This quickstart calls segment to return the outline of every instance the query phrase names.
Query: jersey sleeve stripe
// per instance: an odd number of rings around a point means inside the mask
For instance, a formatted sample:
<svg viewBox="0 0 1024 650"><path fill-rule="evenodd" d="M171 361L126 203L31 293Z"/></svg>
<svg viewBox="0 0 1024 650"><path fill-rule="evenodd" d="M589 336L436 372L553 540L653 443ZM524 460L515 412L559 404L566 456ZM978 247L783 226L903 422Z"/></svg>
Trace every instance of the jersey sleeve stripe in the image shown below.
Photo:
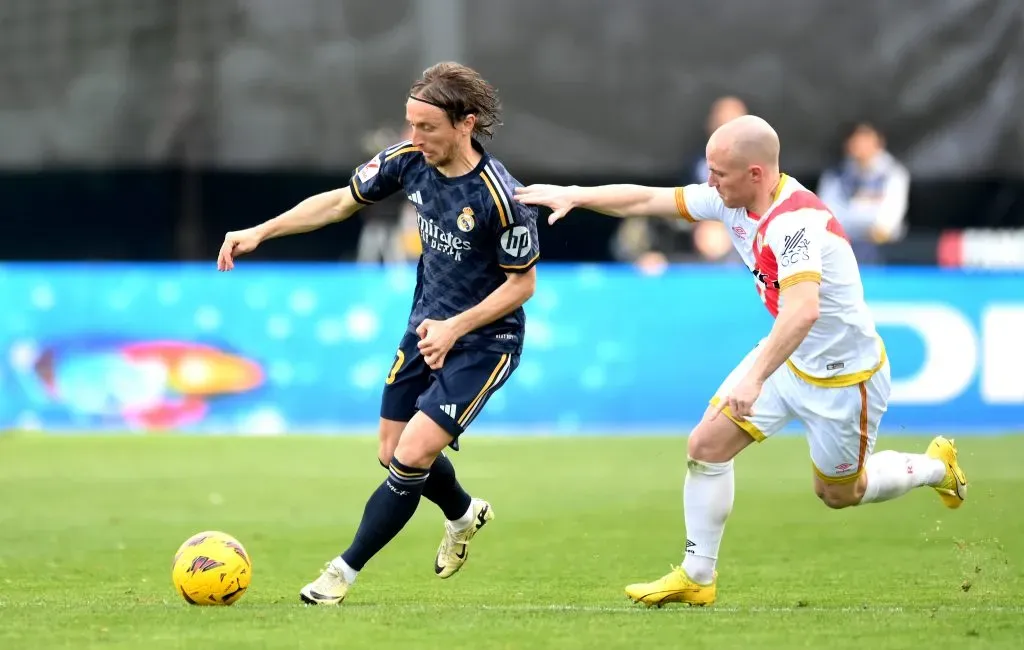
<svg viewBox="0 0 1024 650"><path fill-rule="evenodd" d="M821 282L821 273L814 271L803 271L779 280L779 286L780 290L784 290L787 288L802 282L814 282L820 284Z"/></svg>
<svg viewBox="0 0 1024 650"><path fill-rule="evenodd" d="M463 427L467 426L469 420L472 416L476 407L494 384L500 373L503 373L509 361L509 354L502 354L501 358L483 387L458 420L458 424Z"/></svg>
<svg viewBox="0 0 1024 650"><path fill-rule="evenodd" d="M365 205L370 205L374 202L364 198L360 192L358 187L358 183L356 182L357 176L353 175L350 184L352 190L353 196L358 203Z"/></svg>
<svg viewBox="0 0 1024 650"><path fill-rule="evenodd" d="M524 264L520 265L505 265L499 264L500 268L508 270L520 270L527 269L535 264L539 258L540 253L538 252L534 257Z"/></svg>
<svg viewBox="0 0 1024 650"><path fill-rule="evenodd" d="M384 162L390 161L392 159L407 153L418 152L418 148L412 146L408 146L397 150L385 156Z"/></svg>
<svg viewBox="0 0 1024 650"><path fill-rule="evenodd" d="M491 162L488 162L485 168L489 175L503 203L509 223L515 223L515 216L507 187L501 182L500 177L496 172Z"/></svg>
<svg viewBox="0 0 1024 650"><path fill-rule="evenodd" d="M480 175L487 187L497 208L502 228L507 227L509 223L503 203L492 181L489 179L487 169L485 168Z"/></svg>
<svg viewBox="0 0 1024 650"><path fill-rule="evenodd" d="M691 215L687 207L683 187L677 187L675 190L675 201L678 213L684 219L694 224L697 220Z"/></svg>
<svg viewBox="0 0 1024 650"><path fill-rule="evenodd" d="M385 155L395 152L400 149L405 148L412 146L411 140L406 140L393 145L385 150Z"/></svg>

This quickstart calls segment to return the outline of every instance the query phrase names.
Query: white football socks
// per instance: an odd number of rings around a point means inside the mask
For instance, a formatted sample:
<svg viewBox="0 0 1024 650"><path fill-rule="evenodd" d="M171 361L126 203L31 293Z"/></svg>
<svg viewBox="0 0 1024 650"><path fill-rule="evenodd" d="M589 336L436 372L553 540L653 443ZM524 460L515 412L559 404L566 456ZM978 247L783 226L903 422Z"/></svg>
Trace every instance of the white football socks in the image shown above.
<svg viewBox="0 0 1024 650"><path fill-rule="evenodd" d="M733 462L719 463L708 463L688 458L688 469L683 488L684 516L687 540L682 567L691 580L699 584L713 583L715 565L727 518L732 510L735 488Z"/></svg>
<svg viewBox="0 0 1024 650"><path fill-rule="evenodd" d="M359 572L349 566L341 556L339 556L332 561L332 565L343 577L347 583L351 585L355 582Z"/></svg>
<svg viewBox="0 0 1024 650"><path fill-rule="evenodd" d="M941 460L922 454L911 454L888 450L884 450L873 454L866 459L864 471L867 475L867 485L860 504L883 502L904 495L915 487L939 485L945 477L947 467Z"/></svg>
<svg viewBox="0 0 1024 650"><path fill-rule="evenodd" d="M459 518L455 520L450 520L452 527L456 530L460 531L468 528L474 523L474 513L472 500L466 512Z"/></svg>

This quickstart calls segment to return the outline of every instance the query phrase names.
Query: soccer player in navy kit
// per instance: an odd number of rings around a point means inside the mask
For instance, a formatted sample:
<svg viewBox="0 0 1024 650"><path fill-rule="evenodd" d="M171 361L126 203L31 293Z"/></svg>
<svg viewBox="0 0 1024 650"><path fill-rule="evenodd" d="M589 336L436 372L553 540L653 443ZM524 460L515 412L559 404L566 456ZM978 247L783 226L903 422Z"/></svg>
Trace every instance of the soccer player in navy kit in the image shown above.
<svg viewBox="0 0 1024 650"><path fill-rule="evenodd" d="M308 198L289 211L256 227L227 233L217 261L220 271L232 270L235 256L250 252L266 239L311 231L353 215L358 209L400 191L416 206L423 249L409 324L385 381L381 407L379 460L390 473L369 499L351 547L330 562L320 576L301 590L300 599L309 604L340 604L362 567L402 529L412 516L422 495L437 504L446 516L445 533L435 559L435 574L444 579L456 573L467 559L469 541L494 514L489 502L470 497L457 481L452 464L442 451L447 447L458 450L458 438L479 414L490 396L505 383L518 364L523 345L525 315L522 306L534 293L539 252L535 209L513 201L514 188L521 185L480 145L478 137L490 137L499 122L500 106L494 89L472 69L455 63L440 63L426 70L412 86L405 108L412 139L389 147L355 170L348 186Z"/></svg>

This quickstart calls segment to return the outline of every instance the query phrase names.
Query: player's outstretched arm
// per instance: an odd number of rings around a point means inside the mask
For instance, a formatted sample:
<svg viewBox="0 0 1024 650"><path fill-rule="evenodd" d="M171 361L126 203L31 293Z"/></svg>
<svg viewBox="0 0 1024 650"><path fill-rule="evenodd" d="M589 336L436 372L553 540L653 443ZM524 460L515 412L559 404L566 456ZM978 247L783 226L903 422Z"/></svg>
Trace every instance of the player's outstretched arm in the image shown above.
<svg viewBox="0 0 1024 650"><path fill-rule="evenodd" d="M548 220L551 225L575 208L582 208L617 217L630 217L653 216L677 219L680 215L677 205L675 188L661 188L624 184L588 187L545 185L532 185L516 189L515 199L525 204L546 206L553 211Z"/></svg>
<svg viewBox="0 0 1024 650"><path fill-rule="evenodd" d="M274 218L256 226L242 230L227 232L218 257L218 271L231 271L234 267L234 258L239 255L251 252L257 248L259 244L268 239L313 231L335 222L343 220L350 216L362 207L354 198L350 186L315 195L304 200L291 209Z"/></svg>

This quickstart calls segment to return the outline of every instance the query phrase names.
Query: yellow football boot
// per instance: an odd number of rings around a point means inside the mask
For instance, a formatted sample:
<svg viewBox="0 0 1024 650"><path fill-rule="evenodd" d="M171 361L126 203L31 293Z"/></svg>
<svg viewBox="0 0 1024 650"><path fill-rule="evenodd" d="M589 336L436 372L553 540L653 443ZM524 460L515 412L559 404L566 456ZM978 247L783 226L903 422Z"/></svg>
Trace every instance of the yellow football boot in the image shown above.
<svg viewBox="0 0 1024 650"><path fill-rule="evenodd" d="M494 511L489 503L481 499L473 499L471 502L474 518L473 522L468 528L460 530L455 529L450 521L445 521L445 534L439 547L435 561L435 574L440 578L445 579L450 577L460 570L468 558L468 551L469 543L483 526L494 518Z"/></svg>
<svg viewBox="0 0 1024 650"><path fill-rule="evenodd" d="M339 557L329 562L318 578L304 587L300 591L300 600L307 605L338 605L344 600L351 585L344 577L341 566L341 558Z"/></svg>
<svg viewBox="0 0 1024 650"><path fill-rule="evenodd" d="M934 487L946 507L953 509L960 507L966 498L967 486L966 476L958 462L958 452L953 440L938 436L932 440L926 451L927 456L938 459L946 465L946 474L942 483Z"/></svg>
<svg viewBox="0 0 1024 650"><path fill-rule="evenodd" d="M690 579L680 565L679 567L673 567L671 572L658 580L648 583L638 583L627 586L625 590L628 597L635 602L659 607L667 603L681 603L693 606L704 606L714 604L717 594L717 571L712 582L706 585L699 584Z"/></svg>

